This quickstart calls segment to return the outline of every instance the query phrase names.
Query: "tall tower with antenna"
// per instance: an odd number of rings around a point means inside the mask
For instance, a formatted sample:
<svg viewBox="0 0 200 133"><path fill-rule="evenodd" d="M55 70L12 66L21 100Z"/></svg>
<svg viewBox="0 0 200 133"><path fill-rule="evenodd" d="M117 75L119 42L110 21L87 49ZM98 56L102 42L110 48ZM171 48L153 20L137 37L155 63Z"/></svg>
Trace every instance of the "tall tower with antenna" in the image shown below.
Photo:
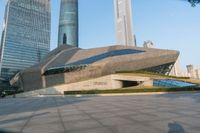
<svg viewBox="0 0 200 133"><path fill-rule="evenodd" d="M115 12L116 31L117 44L119 45L136 46L135 42L135 37L133 31L132 32L133 27L132 16L132 11L131 0L114 0Z"/></svg>

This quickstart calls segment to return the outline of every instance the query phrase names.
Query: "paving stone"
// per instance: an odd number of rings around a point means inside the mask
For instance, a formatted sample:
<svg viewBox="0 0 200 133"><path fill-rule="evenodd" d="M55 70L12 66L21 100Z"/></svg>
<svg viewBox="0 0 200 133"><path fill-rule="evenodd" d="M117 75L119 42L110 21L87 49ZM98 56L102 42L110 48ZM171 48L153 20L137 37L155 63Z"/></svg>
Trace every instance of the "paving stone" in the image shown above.
<svg viewBox="0 0 200 133"><path fill-rule="evenodd" d="M200 129L200 93L196 93L190 94L171 94L163 95L121 96L91 97L54 97L32 98L11 98L0 100L0 131L3 130L18 132L23 129L23 133L60 133L64 132L77 133L145 133L159 133L163 132L170 133L199 133Z"/></svg>
<svg viewBox="0 0 200 133"><path fill-rule="evenodd" d="M101 119L108 118L116 116L116 114L109 112L99 112L101 113L96 113L90 114L92 118L97 119Z"/></svg>
<svg viewBox="0 0 200 133"><path fill-rule="evenodd" d="M86 129L73 131L69 131L69 133L114 133L112 131L107 128L95 128L91 129Z"/></svg>
<svg viewBox="0 0 200 133"><path fill-rule="evenodd" d="M63 128L62 129L62 125L58 124L42 124L40 125L36 125L38 126L32 125L28 125L23 129L23 133L63 133L65 132Z"/></svg>
<svg viewBox="0 0 200 133"><path fill-rule="evenodd" d="M102 123L103 123L104 126L108 126L123 125L132 123L132 121L125 118L119 117L111 117L109 118L102 119L98 120Z"/></svg>
<svg viewBox="0 0 200 133"><path fill-rule="evenodd" d="M198 117L194 117L196 116L190 117L192 116L188 117L189 116L185 117L184 116L182 117L181 117L177 119L176 120L176 121L190 125L192 127L200 127L200 118Z"/></svg>
<svg viewBox="0 0 200 133"><path fill-rule="evenodd" d="M129 118L140 122L149 122L154 121L159 119L156 115L144 114L139 114L135 115L132 115L128 116Z"/></svg>
<svg viewBox="0 0 200 133"><path fill-rule="evenodd" d="M96 121L91 119L92 120L88 120L76 121L66 122L64 123L65 127L68 131L76 130L89 129L102 127L102 125Z"/></svg>
<svg viewBox="0 0 200 133"><path fill-rule="evenodd" d="M124 125L116 126L111 127L111 130L112 128L113 132L118 133L154 133L158 132L158 133L161 131L158 129L156 129L152 127L148 126L148 127L144 125L135 123L136 124L128 124Z"/></svg>
<svg viewBox="0 0 200 133"><path fill-rule="evenodd" d="M167 119L176 118L180 116L181 115L179 115L175 113L171 113L163 111L164 112L158 112L150 113L151 115L155 115L157 120Z"/></svg>
<svg viewBox="0 0 200 133"><path fill-rule="evenodd" d="M63 116L62 118L64 122L68 122L79 121L91 119L88 115L84 114L80 114L82 115L77 115Z"/></svg>

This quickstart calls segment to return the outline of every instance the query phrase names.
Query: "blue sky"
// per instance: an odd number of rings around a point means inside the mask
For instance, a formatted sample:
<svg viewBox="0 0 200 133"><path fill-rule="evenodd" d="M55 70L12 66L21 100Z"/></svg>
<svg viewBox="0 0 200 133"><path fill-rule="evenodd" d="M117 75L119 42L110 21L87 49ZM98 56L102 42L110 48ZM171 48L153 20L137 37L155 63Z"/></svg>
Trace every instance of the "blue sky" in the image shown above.
<svg viewBox="0 0 200 133"><path fill-rule="evenodd" d="M133 12L133 18L134 26L133 30L135 33L137 38L138 46L142 46L143 42L146 40L150 40L154 42L156 48L170 49L179 50L181 53L180 60L182 68L185 69L185 65L192 64L197 67L200 67L200 4L196 8L192 8L189 3L183 1L177 0L132 0ZM81 48L87 48L107 46L115 44L115 34L114 13L113 0L79 0L79 40ZM51 45L51 49L54 49L57 45L58 20L59 18L59 0L52 0L52 26ZM2 30L2 26L4 11L6 0L0 0L0 33Z"/></svg>

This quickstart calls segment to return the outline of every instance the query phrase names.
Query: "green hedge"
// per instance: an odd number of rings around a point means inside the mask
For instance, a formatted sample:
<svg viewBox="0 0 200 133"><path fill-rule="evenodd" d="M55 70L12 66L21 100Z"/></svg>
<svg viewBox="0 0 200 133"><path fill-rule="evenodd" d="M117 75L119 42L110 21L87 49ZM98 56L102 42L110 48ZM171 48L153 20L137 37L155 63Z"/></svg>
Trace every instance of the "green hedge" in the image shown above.
<svg viewBox="0 0 200 133"><path fill-rule="evenodd" d="M25 91L20 90L16 91L12 90L7 91L9 90L5 90L7 96L8 95L14 95L19 93L23 93Z"/></svg>
<svg viewBox="0 0 200 133"><path fill-rule="evenodd" d="M76 91L65 91L64 94L67 95L85 94L108 94L115 93L113 94L124 93L136 93L151 92L171 92L186 91L200 91L200 87L182 87L180 88L154 88L148 89L150 88L133 89L121 89L105 90L92 90Z"/></svg>

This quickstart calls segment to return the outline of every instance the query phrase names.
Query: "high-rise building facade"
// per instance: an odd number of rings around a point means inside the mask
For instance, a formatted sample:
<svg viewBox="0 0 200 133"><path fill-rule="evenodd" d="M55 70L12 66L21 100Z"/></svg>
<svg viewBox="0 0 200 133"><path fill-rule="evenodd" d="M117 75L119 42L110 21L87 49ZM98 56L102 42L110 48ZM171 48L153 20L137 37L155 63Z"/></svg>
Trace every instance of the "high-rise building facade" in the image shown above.
<svg viewBox="0 0 200 133"><path fill-rule="evenodd" d="M58 46L61 45L66 44L78 47L78 0L61 0L60 13L59 27L58 40Z"/></svg>
<svg viewBox="0 0 200 133"><path fill-rule="evenodd" d="M133 26L132 17L132 11L131 0L114 0L115 10L115 16L116 28L116 32L117 44L120 45L125 45L136 46L135 41L135 37L132 31Z"/></svg>
<svg viewBox="0 0 200 133"><path fill-rule="evenodd" d="M0 77L9 80L13 76L20 70L24 69L33 65L37 63L49 52L50 48L50 39L51 15L50 11L51 7L51 3L50 0L8 0L5 11L4 24L2 36L1 40L0 53Z"/></svg>
<svg viewBox="0 0 200 133"><path fill-rule="evenodd" d="M179 56L171 70L170 75L173 76L179 77L183 77L184 75L182 72L180 65L180 58Z"/></svg>

